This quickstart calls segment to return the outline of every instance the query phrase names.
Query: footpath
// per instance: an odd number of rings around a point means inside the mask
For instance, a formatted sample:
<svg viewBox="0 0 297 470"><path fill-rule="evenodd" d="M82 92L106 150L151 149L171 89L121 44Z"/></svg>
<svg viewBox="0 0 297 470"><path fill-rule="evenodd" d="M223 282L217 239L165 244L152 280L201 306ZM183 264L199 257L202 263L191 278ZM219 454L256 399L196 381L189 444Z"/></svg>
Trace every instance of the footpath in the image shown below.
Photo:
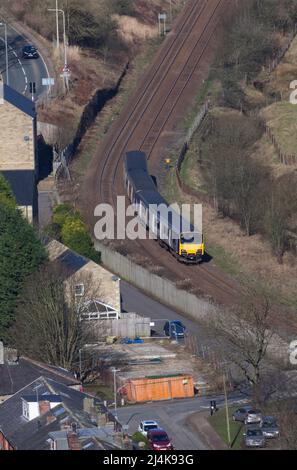
<svg viewBox="0 0 297 470"><path fill-rule="evenodd" d="M214 430L207 420L209 413L207 412L197 412L190 415L186 420L188 425L198 434L200 439L204 442L208 449L215 450L228 450L228 446L226 444L219 436Z"/></svg>

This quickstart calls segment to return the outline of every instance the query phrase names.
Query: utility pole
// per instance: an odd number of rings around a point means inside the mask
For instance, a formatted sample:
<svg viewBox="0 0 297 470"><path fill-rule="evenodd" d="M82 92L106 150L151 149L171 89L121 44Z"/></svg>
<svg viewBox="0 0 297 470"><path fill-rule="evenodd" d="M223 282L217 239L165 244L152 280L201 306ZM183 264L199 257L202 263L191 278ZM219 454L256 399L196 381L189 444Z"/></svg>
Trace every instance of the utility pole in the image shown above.
<svg viewBox="0 0 297 470"><path fill-rule="evenodd" d="M225 401L226 419L227 431L228 439L228 443L229 449L231 446L231 442L230 429L229 416L228 403L226 387L226 382L225 373L223 373L223 381L224 391Z"/></svg>
<svg viewBox="0 0 297 470"><path fill-rule="evenodd" d="M114 378L113 380L114 382L114 401L115 415L116 420L117 418L117 396L116 379L116 372L120 371L114 367L110 370L112 370Z"/></svg>
<svg viewBox="0 0 297 470"><path fill-rule="evenodd" d="M63 71L64 85L66 90L68 91L69 89L69 73L67 57L67 47L66 28L65 15L65 11L61 9L48 9L48 11L55 11L57 16L59 12L60 13L61 13L63 17L63 30L64 50L64 66Z"/></svg>
<svg viewBox="0 0 297 470"><path fill-rule="evenodd" d="M58 50L60 48L59 33L59 23L58 6L58 0L56 0L56 30L57 42L56 46Z"/></svg>
<svg viewBox="0 0 297 470"><path fill-rule="evenodd" d="M81 378L82 374L82 368L81 353L81 349L79 349L79 370L80 378L80 382L82 382Z"/></svg>

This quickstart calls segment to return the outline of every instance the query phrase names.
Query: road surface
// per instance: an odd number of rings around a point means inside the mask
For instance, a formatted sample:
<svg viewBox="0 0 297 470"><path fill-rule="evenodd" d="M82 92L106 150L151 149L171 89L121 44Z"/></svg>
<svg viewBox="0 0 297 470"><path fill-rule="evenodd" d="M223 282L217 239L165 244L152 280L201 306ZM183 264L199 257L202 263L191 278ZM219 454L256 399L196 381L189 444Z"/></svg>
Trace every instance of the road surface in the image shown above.
<svg viewBox="0 0 297 470"><path fill-rule="evenodd" d="M137 429L140 421L145 419L156 420L161 427L167 432L171 439L176 450L207 450L206 445L202 441L197 430L191 427L186 420L194 413L208 410L210 405L210 400L216 400L217 407L221 409L224 405L224 397L220 396L213 397L198 397L191 399L177 399L168 401L156 402L149 402L121 408L118 408L117 412L118 418L121 424L126 424L129 420L129 434L133 434ZM229 397L229 405L233 405L237 404L239 406L247 402L246 398L238 394ZM132 415L138 413L134 416Z"/></svg>
<svg viewBox="0 0 297 470"><path fill-rule="evenodd" d="M49 73L45 62L41 55L38 59L22 59L22 49L25 44L32 44L15 29L9 25L7 25L9 76L9 85L16 90L29 98L31 98L29 83L32 82L36 82L36 88L35 101L43 94L46 93L48 87L42 85L42 78L48 78ZM0 26L0 73L2 74L4 82L7 83L5 44L4 26Z"/></svg>

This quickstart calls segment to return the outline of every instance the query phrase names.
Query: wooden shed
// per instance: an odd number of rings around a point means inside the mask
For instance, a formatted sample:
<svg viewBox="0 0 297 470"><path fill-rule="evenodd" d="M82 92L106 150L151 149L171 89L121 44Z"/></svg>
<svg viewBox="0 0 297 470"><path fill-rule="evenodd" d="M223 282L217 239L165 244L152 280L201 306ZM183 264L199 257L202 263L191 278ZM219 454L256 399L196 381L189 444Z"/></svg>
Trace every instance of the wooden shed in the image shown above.
<svg viewBox="0 0 297 470"><path fill-rule="evenodd" d="M176 398L194 397L194 391L193 378L191 375L181 374L177 374L173 375L146 376L145 378L129 379L125 384L126 397L129 402L142 402L149 401L166 400Z"/></svg>

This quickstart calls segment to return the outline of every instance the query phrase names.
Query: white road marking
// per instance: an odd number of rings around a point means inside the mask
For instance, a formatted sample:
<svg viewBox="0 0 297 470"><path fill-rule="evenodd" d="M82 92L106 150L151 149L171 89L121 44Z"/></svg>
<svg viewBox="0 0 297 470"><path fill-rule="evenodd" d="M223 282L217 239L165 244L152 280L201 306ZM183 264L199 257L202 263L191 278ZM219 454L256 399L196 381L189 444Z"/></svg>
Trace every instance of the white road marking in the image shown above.
<svg viewBox="0 0 297 470"><path fill-rule="evenodd" d="M21 61L18 57L18 55L14 49L13 48L13 47L8 44L8 47L13 54L14 54L18 61L20 66L22 69L24 76L25 84L25 88L22 94L24 94L26 93L28 80L26 72L23 66ZM2 38L0 38L4 43L5 45L5 40Z"/></svg>
<svg viewBox="0 0 297 470"><path fill-rule="evenodd" d="M39 50L39 55L44 65L46 70L47 76L46 78L50 78L50 76L48 68L46 63L45 60ZM10 25L8 26L18 34L20 35L25 39L26 39L21 32L14 27ZM48 90L47 92L49 95L50 91L50 86L47 86Z"/></svg>

